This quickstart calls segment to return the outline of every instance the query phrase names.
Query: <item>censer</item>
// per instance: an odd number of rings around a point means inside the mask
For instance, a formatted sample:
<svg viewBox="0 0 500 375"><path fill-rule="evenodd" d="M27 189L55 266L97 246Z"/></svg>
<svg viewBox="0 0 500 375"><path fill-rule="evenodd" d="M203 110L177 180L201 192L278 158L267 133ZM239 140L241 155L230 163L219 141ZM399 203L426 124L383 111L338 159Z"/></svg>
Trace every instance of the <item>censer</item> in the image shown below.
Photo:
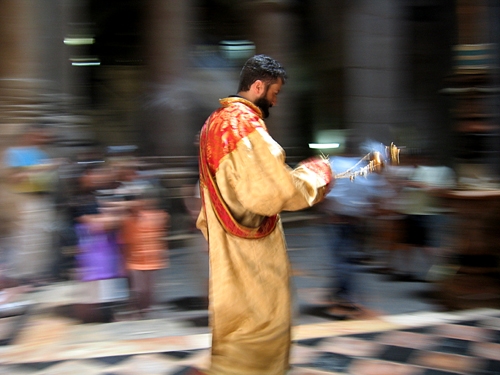
<svg viewBox="0 0 500 375"><path fill-rule="evenodd" d="M352 167L343 172L334 175L335 179L349 178L352 182L357 176L362 176L366 177L369 173L378 173L388 164L399 164L399 159L400 149L391 142L391 146L384 146L384 152L376 151L371 151L362 158ZM361 163L368 161L368 164L356 170Z"/></svg>

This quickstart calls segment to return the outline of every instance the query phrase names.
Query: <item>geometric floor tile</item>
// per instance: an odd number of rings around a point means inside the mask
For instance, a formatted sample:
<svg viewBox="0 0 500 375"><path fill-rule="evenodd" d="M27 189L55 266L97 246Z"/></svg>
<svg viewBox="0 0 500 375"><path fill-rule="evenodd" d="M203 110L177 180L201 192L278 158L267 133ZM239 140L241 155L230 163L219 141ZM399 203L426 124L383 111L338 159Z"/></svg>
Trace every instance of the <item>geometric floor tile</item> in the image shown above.
<svg viewBox="0 0 500 375"><path fill-rule="evenodd" d="M177 369L183 366L181 365L178 360L169 360L163 356L155 354L148 354L144 355L136 355L116 365L108 367L107 372L122 375L137 375L141 374L146 375L164 375L169 373L168 371Z"/></svg>
<svg viewBox="0 0 500 375"><path fill-rule="evenodd" d="M486 360L480 358L463 355L434 352L427 352L423 351L415 354L411 359L411 363L427 368L458 373L472 374L476 370L484 367Z"/></svg>
<svg viewBox="0 0 500 375"><path fill-rule="evenodd" d="M384 346L376 342L350 337L332 337L334 338L329 338L322 342L317 348L321 351L351 356L372 357L378 354Z"/></svg>
<svg viewBox="0 0 500 375"><path fill-rule="evenodd" d="M475 343L471 344L470 351L472 355L493 360L500 361L500 344L487 342L483 342L481 343Z"/></svg>
<svg viewBox="0 0 500 375"><path fill-rule="evenodd" d="M316 369L306 368L297 367L293 367L288 373L287 375L334 375L336 374L330 371L324 371Z"/></svg>
<svg viewBox="0 0 500 375"><path fill-rule="evenodd" d="M341 354L333 353L322 353L309 363L304 363L303 367L318 369L326 371L342 373L348 373L348 369L353 359L352 357Z"/></svg>
<svg viewBox="0 0 500 375"><path fill-rule="evenodd" d="M306 364L310 363L316 359L321 353L319 350L314 347L310 346L305 346L295 344L297 345L292 345L291 350L291 364L297 366Z"/></svg>
<svg viewBox="0 0 500 375"><path fill-rule="evenodd" d="M349 369L349 374L366 375L432 375L430 374L426 374L424 369L405 364L384 361L373 359L363 359L359 360L356 360ZM455 374L436 373L433 375L453 375Z"/></svg>
<svg viewBox="0 0 500 375"><path fill-rule="evenodd" d="M62 375L77 374L96 375L100 375L106 367L97 363L90 363L86 361L78 360L73 361L64 361L53 365L37 372L36 371L36 375Z"/></svg>
<svg viewBox="0 0 500 375"><path fill-rule="evenodd" d="M0 375L31 375L36 374L37 370L26 368L22 365L0 365Z"/></svg>
<svg viewBox="0 0 500 375"><path fill-rule="evenodd" d="M424 350L425 349L429 349L434 346L435 340L434 335L413 332L401 331L388 331L390 332L383 333L377 337L377 342L381 344L390 345L401 346L409 348Z"/></svg>
<svg viewBox="0 0 500 375"><path fill-rule="evenodd" d="M382 360L391 362L402 363L408 363L409 358L415 353L415 349L398 346L386 345L383 350L379 353L377 357Z"/></svg>
<svg viewBox="0 0 500 375"><path fill-rule="evenodd" d="M0 346L5 346L11 344L15 339L17 335L21 330L23 326L26 322L28 318L29 314L29 307L26 307L22 314L10 316L4 316L0 317Z"/></svg>
<svg viewBox="0 0 500 375"><path fill-rule="evenodd" d="M410 325L396 325L394 321L405 321L400 317L392 317L392 323L385 322L379 318L363 321L322 323L295 327L290 360L292 367L288 375L464 375L500 375L500 327L498 323L500 311L494 310L474 316L471 311L465 320L458 313L455 320L445 314L441 317L432 316L432 320L425 324L425 317L414 317L406 320ZM192 367L207 368L210 360L209 336L205 334L177 337L160 337L158 322L103 326L101 331L95 326L81 326L70 331L63 325L53 321L42 320L32 326L35 331L42 332L44 324L54 330L39 337L35 332L26 332L16 345L0 347L0 375L186 375ZM127 336L126 327L132 328L128 335L136 340L124 340ZM119 333L121 341L114 339L114 332ZM58 355L57 350L66 350L65 355ZM40 350L33 355L33 348Z"/></svg>

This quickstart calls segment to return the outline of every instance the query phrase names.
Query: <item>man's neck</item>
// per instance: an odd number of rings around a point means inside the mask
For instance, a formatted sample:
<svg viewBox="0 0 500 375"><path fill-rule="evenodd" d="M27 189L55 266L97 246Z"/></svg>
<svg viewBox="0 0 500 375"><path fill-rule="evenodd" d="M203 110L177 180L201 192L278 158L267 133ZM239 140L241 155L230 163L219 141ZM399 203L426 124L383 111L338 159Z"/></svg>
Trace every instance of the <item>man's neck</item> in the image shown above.
<svg viewBox="0 0 500 375"><path fill-rule="evenodd" d="M235 96L243 98L253 103L255 103L255 98L251 95L250 91L245 91L247 92L238 92Z"/></svg>

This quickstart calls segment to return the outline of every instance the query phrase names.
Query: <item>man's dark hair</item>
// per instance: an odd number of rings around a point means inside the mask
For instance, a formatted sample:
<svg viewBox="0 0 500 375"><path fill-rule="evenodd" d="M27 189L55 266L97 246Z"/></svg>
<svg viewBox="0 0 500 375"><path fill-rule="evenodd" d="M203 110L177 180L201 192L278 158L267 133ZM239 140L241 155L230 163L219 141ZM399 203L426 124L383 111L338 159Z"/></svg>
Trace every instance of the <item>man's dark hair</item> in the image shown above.
<svg viewBox="0 0 500 375"><path fill-rule="evenodd" d="M261 80L269 84L275 83L278 79L281 79L283 84L286 82L287 76L284 67L274 59L266 55L260 54L262 55L256 55L248 59L244 65L240 73L240 80L238 90L240 92L248 91L253 83L257 80Z"/></svg>

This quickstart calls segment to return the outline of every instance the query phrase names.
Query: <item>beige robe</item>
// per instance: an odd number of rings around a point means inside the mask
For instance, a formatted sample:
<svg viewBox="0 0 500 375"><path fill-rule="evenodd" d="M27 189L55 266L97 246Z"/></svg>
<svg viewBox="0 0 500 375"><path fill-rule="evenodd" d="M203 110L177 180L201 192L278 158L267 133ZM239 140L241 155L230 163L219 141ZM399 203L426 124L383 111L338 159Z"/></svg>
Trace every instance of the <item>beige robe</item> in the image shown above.
<svg viewBox="0 0 500 375"><path fill-rule="evenodd" d="M270 234L262 238L252 239L237 236L229 233L216 214L206 184L201 180L202 196L204 203L196 225L203 233L209 244L210 272L210 290L209 294L212 332L212 359L208 375L273 375L284 374L289 366L290 330L291 324L290 268L282 225L280 219ZM213 176L221 196L237 222L247 227L258 227L265 216L272 216L284 210L300 210L311 206L322 199L331 177L331 170L320 160L306 162L293 170L285 164L285 155L283 150L269 135L261 118L259 109L243 99L229 98L221 100L223 107L208 119L205 127L217 126L220 130L200 146L209 148L208 157L214 156L210 147L224 147L225 135L237 140L217 162L217 167ZM235 126L235 117L241 122Z"/></svg>

